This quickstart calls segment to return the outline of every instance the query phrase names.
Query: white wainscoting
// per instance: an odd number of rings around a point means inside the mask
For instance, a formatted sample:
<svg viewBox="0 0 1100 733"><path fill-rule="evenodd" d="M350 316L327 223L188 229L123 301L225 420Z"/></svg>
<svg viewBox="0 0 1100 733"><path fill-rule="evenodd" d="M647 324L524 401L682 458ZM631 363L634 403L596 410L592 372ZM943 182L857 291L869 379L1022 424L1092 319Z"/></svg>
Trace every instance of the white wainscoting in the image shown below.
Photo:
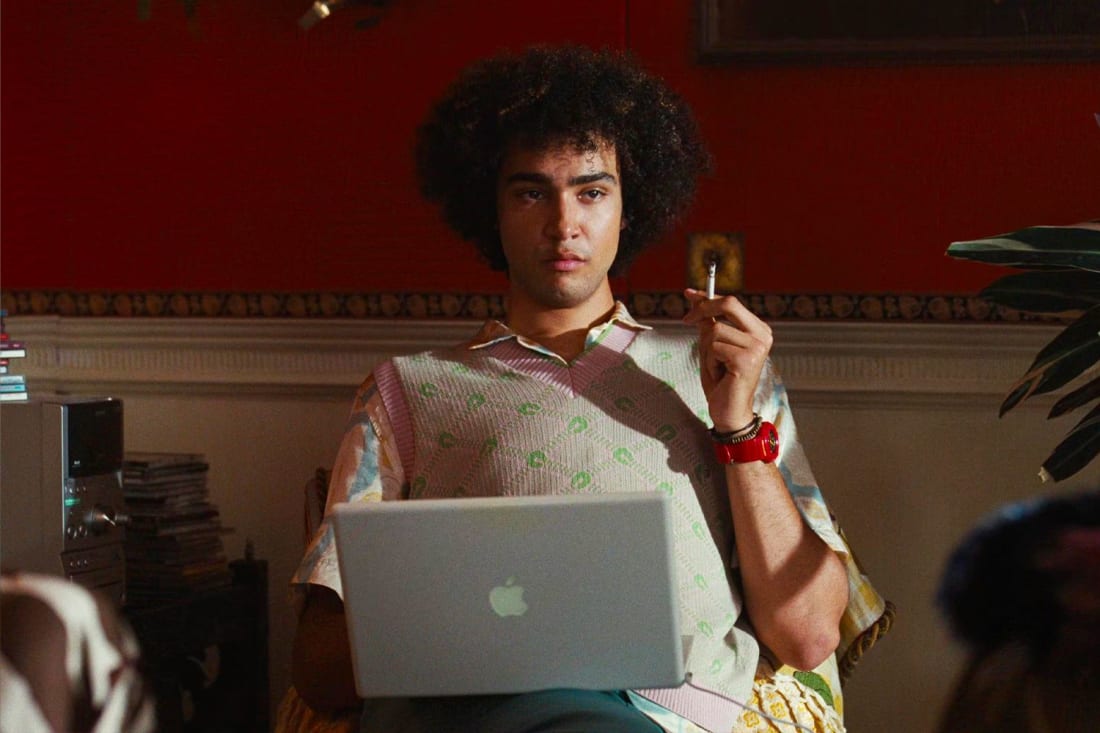
<svg viewBox="0 0 1100 733"><path fill-rule="evenodd" d="M846 690L848 727L856 733L931 731L961 657L933 606L933 596L948 552L978 519L1002 503L1040 493L1100 485L1092 466L1065 486L1044 486L1035 478L1039 464L1074 419L1046 423L1043 397L998 420L1000 397L1059 328L1039 325L822 322L776 322L774 357L789 386L802 437L826 496L873 579L900 608L895 628L860 666ZM271 575L271 660L273 700L278 701L287 685L294 618L284 590L302 551L302 487L315 467L331 465L356 384L383 358L465 340L477 327L471 321L146 318L77 318L28 316L8 318L8 331L30 348L27 360L12 365L27 374L31 391L110 395L124 399L127 449L204 453L211 464L210 490L226 525L234 528L226 547L236 557L248 538L268 561Z"/></svg>
<svg viewBox="0 0 1100 733"><path fill-rule="evenodd" d="M458 342L469 336L477 324L458 320L358 320L149 318L67 318L53 315L9 318L11 333L31 347L24 368L39 389L82 390L107 386L150 393L170 394L182 389L207 393L263 394L274 391L285 397L343 394L384 357ZM1057 326L970 324L947 325L879 322L779 322L773 325L776 339L774 358L791 389L826 400L855 398L934 401L1000 394L1044 343L1057 333ZM662 328L688 329L675 321L662 323Z"/></svg>

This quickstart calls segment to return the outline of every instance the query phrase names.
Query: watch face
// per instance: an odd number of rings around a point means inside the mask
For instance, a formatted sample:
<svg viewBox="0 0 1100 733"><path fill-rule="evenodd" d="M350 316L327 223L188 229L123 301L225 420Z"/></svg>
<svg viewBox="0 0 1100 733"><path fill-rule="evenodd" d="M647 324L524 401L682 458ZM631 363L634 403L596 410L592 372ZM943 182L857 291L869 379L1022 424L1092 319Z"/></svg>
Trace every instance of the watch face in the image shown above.
<svg viewBox="0 0 1100 733"><path fill-rule="evenodd" d="M761 460L768 463L772 462L777 458L779 450L778 431L772 423L768 422L762 425L761 431L758 437L762 444L764 456Z"/></svg>

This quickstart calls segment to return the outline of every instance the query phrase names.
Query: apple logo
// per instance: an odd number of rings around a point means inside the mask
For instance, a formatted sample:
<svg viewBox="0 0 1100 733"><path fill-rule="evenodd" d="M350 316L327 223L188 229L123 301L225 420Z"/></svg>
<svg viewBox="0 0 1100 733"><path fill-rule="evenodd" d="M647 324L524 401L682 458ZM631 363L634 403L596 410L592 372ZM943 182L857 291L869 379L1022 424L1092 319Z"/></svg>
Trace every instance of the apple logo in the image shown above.
<svg viewBox="0 0 1100 733"><path fill-rule="evenodd" d="M500 617L515 616L523 616L529 608L523 598L525 587L515 584L515 576L508 578L504 584L493 587L489 594L489 601L493 611Z"/></svg>

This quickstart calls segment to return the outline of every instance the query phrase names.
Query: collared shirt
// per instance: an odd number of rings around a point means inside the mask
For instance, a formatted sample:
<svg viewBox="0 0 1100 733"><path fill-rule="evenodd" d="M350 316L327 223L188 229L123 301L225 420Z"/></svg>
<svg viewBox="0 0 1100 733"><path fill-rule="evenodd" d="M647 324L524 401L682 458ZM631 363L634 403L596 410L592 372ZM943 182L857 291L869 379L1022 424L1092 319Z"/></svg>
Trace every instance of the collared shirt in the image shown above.
<svg viewBox="0 0 1100 733"><path fill-rule="evenodd" d="M487 347L505 340L512 339L525 348L545 356L564 365L568 364L562 357L540 344L512 331L507 325L498 320L488 320L482 327L478 333L468 344L469 349L478 349ZM653 330L649 327L636 321L621 301L616 301L615 306L607 320L591 328L586 335L583 353L599 344L610 331L612 326L617 323L632 331L640 331Z"/></svg>

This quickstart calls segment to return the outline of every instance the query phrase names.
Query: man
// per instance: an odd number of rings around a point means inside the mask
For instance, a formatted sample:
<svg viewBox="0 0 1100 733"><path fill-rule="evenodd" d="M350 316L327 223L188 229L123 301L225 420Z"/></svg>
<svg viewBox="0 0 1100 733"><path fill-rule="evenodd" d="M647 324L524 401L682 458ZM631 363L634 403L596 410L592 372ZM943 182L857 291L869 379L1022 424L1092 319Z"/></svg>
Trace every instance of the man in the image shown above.
<svg viewBox="0 0 1100 733"><path fill-rule="evenodd" d="M418 169L426 197L440 203L447 222L510 280L506 321L489 321L469 344L384 363L361 387L334 469L330 501L400 500L497 492L520 494L664 490L673 495L680 532L676 550L680 566L692 569L679 601L692 641L686 664L691 677L681 688L665 691L572 692L461 700L370 703L364 709L363 730L752 730L763 724L760 707L819 730L842 730L834 656L846 607L857 634L873 622L882 602L863 582L829 516L798 444L783 388L768 361L773 335L736 297L709 298L697 290L685 291L699 343L663 335L636 322L612 294L608 275L622 272L636 254L663 234L690 202L707 157L689 110L676 95L625 57L578 48L558 48L490 59L467 70L432 111L418 135ZM294 582L308 590L294 647L293 680L299 694L316 709L337 709L356 704L331 528L326 523L307 552ZM604 460L607 445L630 445L629 460ZM435 441L442 430L458 437L443 451ZM849 583L860 589L849 609ZM792 670L818 670L797 680ZM543 460L525 462L536 450Z"/></svg>

